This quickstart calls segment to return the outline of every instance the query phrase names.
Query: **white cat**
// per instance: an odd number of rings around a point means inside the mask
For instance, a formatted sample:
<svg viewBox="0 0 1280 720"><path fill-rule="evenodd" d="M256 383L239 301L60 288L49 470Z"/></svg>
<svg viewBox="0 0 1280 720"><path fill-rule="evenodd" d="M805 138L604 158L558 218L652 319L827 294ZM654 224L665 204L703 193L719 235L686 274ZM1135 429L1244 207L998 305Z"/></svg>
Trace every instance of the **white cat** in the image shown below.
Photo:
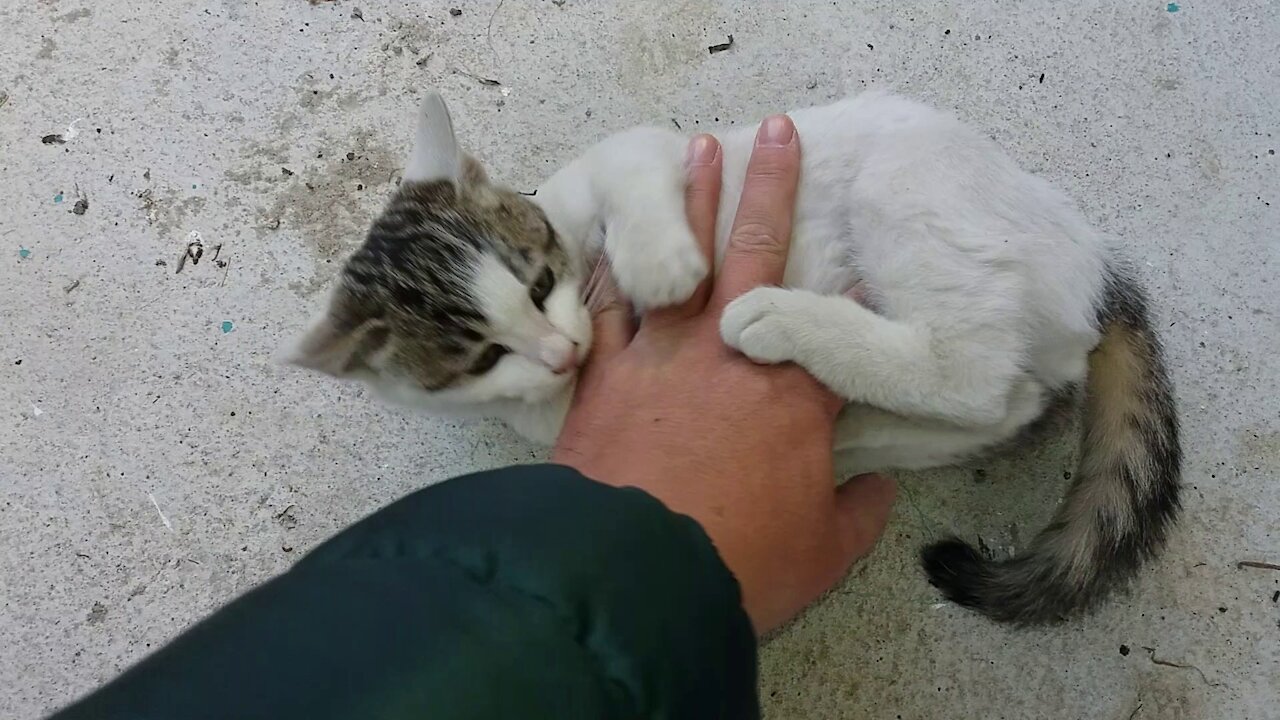
<svg viewBox="0 0 1280 720"><path fill-rule="evenodd" d="M1050 399L1088 380L1080 469L1053 521L1021 555L994 562L955 538L926 548L923 561L933 583L952 599L1002 621L1047 622L1091 606L1159 549L1178 510L1180 455L1175 405L1141 291L1123 270L1106 239L1089 227L1071 201L1044 181L1020 170L996 145L950 116L897 96L869 93L828 106L793 112L804 155L785 287L756 288L731 303L720 320L723 341L760 363L796 362L850 403L841 416L835 450L857 469L921 468L954 463L1010 439L1043 414ZM328 307L300 344L294 361L342 377L360 378L391 399L449 413L502 417L528 437L548 443L557 434L573 387L571 370L590 347L590 323L578 293L602 242L620 289L642 309L684 300L708 270L685 221L683 201L686 137L664 129L635 129L606 138L545 182L531 201L493 184L458 146L443 100L433 94L424 104L404 183L340 278ZM716 257L723 255L753 144L754 128L721 134L725 166ZM845 295L857 284L868 292L863 304Z"/></svg>

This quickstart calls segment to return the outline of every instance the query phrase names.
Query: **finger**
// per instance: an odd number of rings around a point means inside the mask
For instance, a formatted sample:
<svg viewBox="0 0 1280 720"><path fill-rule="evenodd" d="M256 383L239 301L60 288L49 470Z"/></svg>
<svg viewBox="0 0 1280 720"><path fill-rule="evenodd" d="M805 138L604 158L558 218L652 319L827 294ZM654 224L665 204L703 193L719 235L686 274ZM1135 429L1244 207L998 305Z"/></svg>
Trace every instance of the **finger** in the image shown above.
<svg viewBox="0 0 1280 720"><path fill-rule="evenodd" d="M588 282L586 305L592 316L594 340L590 356L592 362L610 357L626 347L634 335L633 309L618 289L607 260L601 259Z"/></svg>
<svg viewBox="0 0 1280 720"><path fill-rule="evenodd" d="M867 474L852 478L836 490L836 511L841 553L842 572L855 561L869 553L885 529L896 495L896 483L891 477L877 474Z"/></svg>
<svg viewBox="0 0 1280 720"><path fill-rule="evenodd" d="M694 137L689 144L685 163L687 182L685 194L685 207L688 224L706 259L708 268L714 268L714 262L717 216L720 198L723 155L719 142L712 135L702 134ZM649 312L645 322L660 321L665 318L686 318L701 312L705 307L713 286L714 269L712 269L687 301L678 305Z"/></svg>
<svg viewBox="0 0 1280 720"><path fill-rule="evenodd" d="M760 285L781 283L789 250L795 198L800 169L800 143L794 124L786 115L779 115L766 118L757 132L755 146L747 168L745 180L722 268L717 278L711 303L722 307L747 290Z"/></svg>

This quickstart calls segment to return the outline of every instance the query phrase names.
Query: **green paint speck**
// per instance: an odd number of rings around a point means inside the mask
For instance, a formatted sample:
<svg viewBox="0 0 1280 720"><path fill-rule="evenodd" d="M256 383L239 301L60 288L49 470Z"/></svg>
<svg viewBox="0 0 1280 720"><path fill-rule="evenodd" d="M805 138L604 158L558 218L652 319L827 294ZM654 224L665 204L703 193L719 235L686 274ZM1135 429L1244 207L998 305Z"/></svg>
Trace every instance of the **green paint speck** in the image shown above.
<svg viewBox="0 0 1280 720"><path fill-rule="evenodd" d="M30 250L24 247L19 247L19 254L20 258L24 259L28 258L32 254Z"/></svg>
<svg viewBox="0 0 1280 720"><path fill-rule="evenodd" d="M64 195L61 193L59 193L54 196L53 200L55 204L62 203L64 199Z"/></svg>
<svg viewBox="0 0 1280 720"><path fill-rule="evenodd" d="M192 187L192 189L197 189L197 185L195 184L193 184Z"/></svg>
<svg viewBox="0 0 1280 720"><path fill-rule="evenodd" d="M1180 9L1180 4L1171 2L1167 4L1166 8L1167 12L1172 13L1177 13Z"/></svg>
<svg viewBox="0 0 1280 720"><path fill-rule="evenodd" d="M221 322L221 330L224 334L232 332L234 328L233 322L229 320Z"/></svg>

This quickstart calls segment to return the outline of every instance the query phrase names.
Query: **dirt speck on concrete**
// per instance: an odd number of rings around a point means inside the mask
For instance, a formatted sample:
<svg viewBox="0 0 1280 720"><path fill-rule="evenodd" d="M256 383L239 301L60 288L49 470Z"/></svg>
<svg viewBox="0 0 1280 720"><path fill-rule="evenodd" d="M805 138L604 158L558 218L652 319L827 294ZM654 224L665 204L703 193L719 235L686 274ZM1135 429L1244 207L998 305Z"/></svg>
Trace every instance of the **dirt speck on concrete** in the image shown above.
<svg viewBox="0 0 1280 720"><path fill-rule="evenodd" d="M95 601L92 606L88 614L87 619L88 624L95 625L102 623L106 617L108 609L103 603Z"/></svg>

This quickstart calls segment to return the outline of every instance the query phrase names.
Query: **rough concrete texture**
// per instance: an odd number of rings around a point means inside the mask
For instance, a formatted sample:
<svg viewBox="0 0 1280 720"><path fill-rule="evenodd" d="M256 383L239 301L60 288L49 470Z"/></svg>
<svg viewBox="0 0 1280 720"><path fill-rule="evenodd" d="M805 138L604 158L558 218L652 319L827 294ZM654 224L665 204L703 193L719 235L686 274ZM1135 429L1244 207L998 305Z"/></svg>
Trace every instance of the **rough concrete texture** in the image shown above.
<svg viewBox="0 0 1280 720"><path fill-rule="evenodd" d="M998 553L1020 546L1047 518L1074 463L1071 432L971 467L903 476L903 496L883 544L838 591L763 648L761 690L769 718L1280 718L1280 571L1236 566L1239 560L1280 562L1280 423L1276 268L1280 251L1280 18L1268 2L1084 3L773 2L522 0L448 4L383 0L281 1L0 0L0 408L0 718L33 719L108 678L228 599L281 570L323 538L400 495L453 474L538 456L496 424L450 422L384 409L360 391L276 366L271 355L317 305L322 289L393 186L416 97L435 86L452 101L459 131L496 177L528 189L592 140L636 123L679 124L688 130L751 122L770 111L825 102L869 86L891 86L956 112L1000 141L1020 162L1070 191L1097 225L1124 237L1150 288L1182 404L1186 453L1186 514L1167 553L1122 597L1091 616L1058 627L1015 632L941 604L914 563L918 546L946 531L981 537ZM204 247L200 263L180 260L196 237ZM733 34L729 51L707 52Z"/></svg>

